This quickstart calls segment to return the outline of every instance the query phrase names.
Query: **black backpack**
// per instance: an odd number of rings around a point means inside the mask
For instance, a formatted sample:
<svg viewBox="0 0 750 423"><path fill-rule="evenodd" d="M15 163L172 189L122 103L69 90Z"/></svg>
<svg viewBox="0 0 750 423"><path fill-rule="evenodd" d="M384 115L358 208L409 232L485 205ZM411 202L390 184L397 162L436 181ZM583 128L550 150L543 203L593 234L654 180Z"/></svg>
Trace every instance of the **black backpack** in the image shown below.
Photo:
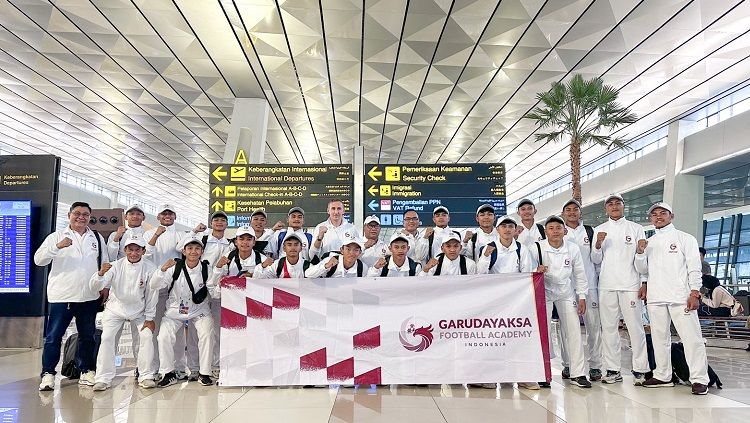
<svg viewBox="0 0 750 423"><path fill-rule="evenodd" d="M276 272L277 278L280 278L283 271L283 267L286 262L286 257L281 257L278 262ZM309 268L311 263L307 260L303 260L303 271L305 271Z"/></svg>
<svg viewBox="0 0 750 423"><path fill-rule="evenodd" d="M66 340L64 344L61 370L60 374L70 379L78 379L80 376L80 371L76 364L76 359L78 347L78 333L72 333ZM95 329L94 338L95 342L94 357L97 357L101 341L102 329Z"/></svg>
<svg viewBox="0 0 750 423"><path fill-rule="evenodd" d="M544 240L546 239L546 233L545 235L544 225L537 223L536 225L539 232L541 236L541 239Z"/></svg>
<svg viewBox="0 0 750 423"><path fill-rule="evenodd" d="M177 279L179 278L180 272L184 272L185 278L188 284L188 286L191 292L191 299L194 304L201 304L208 295L207 283L209 275L208 272L209 262L206 260L201 261L201 272L204 284L205 285L196 292L187 271L185 260L181 259L177 259L176 262L172 277L172 281L168 289L167 294L168 296L171 292Z"/></svg>
<svg viewBox="0 0 750 423"><path fill-rule="evenodd" d="M227 257L230 261L234 261L235 264L238 270L238 277L243 273L242 268L241 261L239 255L239 250L236 249L231 251ZM260 255L261 254L254 250L255 264L256 266L261 263L261 259ZM229 264L227 264L227 268L229 268Z"/></svg>
<svg viewBox="0 0 750 423"><path fill-rule="evenodd" d="M459 259L460 275L467 275L468 273L466 259L466 257L462 255L459 255ZM443 252L437 256L438 260L438 264L435 268L434 276L439 276L441 273L442 266L445 256Z"/></svg>
<svg viewBox="0 0 750 423"><path fill-rule="evenodd" d="M362 261L358 259L357 260L357 275L358 277L362 277L364 272L364 265ZM333 266L327 271L326 277L331 277L336 271L338 267L338 265L342 262L340 262Z"/></svg>
<svg viewBox="0 0 750 423"><path fill-rule="evenodd" d="M407 260L409 264L409 276L414 276L416 275L416 271L417 263L413 260L407 256ZM386 262L381 271L380 277L387 277L389 271L388 267L391 257L392 256L386 256L385 259Z"/></svg>
<svg viewBox="0 0 750 423"><path fill-rule="evenodd" d="M434 232L428 237L428 245L429 243L428 250L428 255L427 259L429 260L432 256L432 249L435 235ZM460 237L458 238L462 238L460 233L456 231L451 231L454 233Z"/></svg>
<svg viewBox="0 0 750 423"><path fill-rule="evenodd" d="M490 258L490 262L489 269L493 269L492 268L496 262L498 257L497 252L497 247L491 254ZM516 241L514 241L516 245L516 250L517 257L518 259L519 269L520 271L521 250L521 246L520 242ZM479 251L480 256L485 247L481 247Z"/></svg>

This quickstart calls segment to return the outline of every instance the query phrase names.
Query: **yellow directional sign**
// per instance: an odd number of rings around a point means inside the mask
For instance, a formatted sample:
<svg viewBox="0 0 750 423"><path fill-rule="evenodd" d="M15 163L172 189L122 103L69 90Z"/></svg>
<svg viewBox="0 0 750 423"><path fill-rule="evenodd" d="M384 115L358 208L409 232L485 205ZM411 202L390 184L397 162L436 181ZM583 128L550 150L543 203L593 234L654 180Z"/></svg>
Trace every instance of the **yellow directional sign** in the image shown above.
<svg viewBox="0 0 750 423"><path fill-rule="evenodd" d="M383 172L379 170L377 166L373 166L367 174L373 181L378 181L378 177L383 175Z"/></svg>
<svg viewBox="0 0 750 423"><path fill-rule="evenodd" d="M213 212L218 211L222 209L222 203L218 201L215 201L211 206Z"/></svg>
<svg viewBox="0 0 750 423"><path fill-rule="evenodd" d="M391 186L389 185L381 185L380 188L380 196L390 196L391 194Z"/></svg>
<svg viewBox="0 0 750 423"><path fill-rule="evenodd" d="M233 200L229 201L225 201L224 204L224 211L227 212L235 212L236 208L236 202Z"/></svg>
<svg viewBox="0 0 750 423"><path fill-rule="evenodd" d="M236 197L237 193L237 187L235 186L225 186L224 189L224 196L227 197Z"/></svg>
<svg viewBox="0 0 750 423"><path fill-rule="evenodd" d="M243 183L246 179L246 174L247 168L243 166L232 166L230 169L230 180L233 181L243 181Z"/></svg>
<svg viewBox="0 0 750 423"><path fill-rule="evenodd" d="M215 197L221 197L223 194L224 193L222 189L220 189L222 188L217 186L212 189L211 194Z"/></svg>
<svg viewBox="0 0 750 423"><path fill-rule="evenodd" d="M385 180L391 182L397 182L401 180L401 167L399 166L386 166L385 169Z"/></svg>
<svg viewBox="0 0 750 423"><path fill-rule="evenodd" d="M368 190L369 194L373 196L377 195L379 191L376 185L371 185Z"/></svg>
<svg viewBox="0 0 750 423"><path fill-rule="evenodd" d="M235 159L234 164L248 164L248 163L245 151L242 149L238 149L238 151Z"/></svg>
<svg viewBox="0 0 750 423"><path fill-rule="evenodd" d="M223 166L218 166L214 171L212 174L217 181L222 181L223 179L222 178L227 176L227 171L223 170Z"/></svg>

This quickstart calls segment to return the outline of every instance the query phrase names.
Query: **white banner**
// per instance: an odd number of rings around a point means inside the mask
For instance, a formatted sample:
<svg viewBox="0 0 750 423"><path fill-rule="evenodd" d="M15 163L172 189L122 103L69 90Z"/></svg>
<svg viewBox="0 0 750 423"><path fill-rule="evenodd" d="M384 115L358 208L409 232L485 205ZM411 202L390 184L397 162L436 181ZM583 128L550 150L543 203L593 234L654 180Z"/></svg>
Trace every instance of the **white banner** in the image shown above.
<svg viewBox="0 0 750 423"><path fill-rule="evenodd" d="M222 281L221 344L220 385L225 386L321 385L326 384L437 384L482 383L550 380L549 347L542 274L495 275L388 278L266 279L227 278Z"/></svg>

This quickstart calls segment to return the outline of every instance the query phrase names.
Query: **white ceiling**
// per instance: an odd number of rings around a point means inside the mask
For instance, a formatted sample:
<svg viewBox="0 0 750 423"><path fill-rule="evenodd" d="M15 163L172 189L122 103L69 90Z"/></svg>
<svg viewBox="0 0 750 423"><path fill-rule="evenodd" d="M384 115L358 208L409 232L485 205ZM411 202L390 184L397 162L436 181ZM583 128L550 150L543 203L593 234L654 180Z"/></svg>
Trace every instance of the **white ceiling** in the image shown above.
<svg viewBox="0 0 750 423"><path fill-rule="evenodd" d="M133 193L157 203L167 201L200 220L206 215L208 191L208 163L222 161L234 97L265 97L271 104L266 163L350 163L352 146L364 145L366 162L436 163L506 162L510 201L562 175L567 169L567 151L560 145L543 145L532 141L533 123L520 118L535 104L535 93L548 89L550 84L577 71L587 77L600 76L620 90L621 101L639 115L640 120L623 131L633 136L659 126L750 78L750 2L722 0L683 1L575 0L294 0L284 1L136 0L0 1L0 148L19 153L50 153L62 156L64 166L111 189ZM598 157L603 151L590 148L584 158Z"/></svg>

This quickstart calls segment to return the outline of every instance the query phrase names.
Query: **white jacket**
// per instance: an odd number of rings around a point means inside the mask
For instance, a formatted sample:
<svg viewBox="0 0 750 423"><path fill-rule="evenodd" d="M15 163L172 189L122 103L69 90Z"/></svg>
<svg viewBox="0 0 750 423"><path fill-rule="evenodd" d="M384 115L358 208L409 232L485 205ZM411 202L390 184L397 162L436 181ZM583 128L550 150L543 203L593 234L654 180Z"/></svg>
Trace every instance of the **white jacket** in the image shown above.
<svg viewBox="0 0 750 423"><path fill-rule="evenodd" d="M460 260L462 256L459 255L455 260L451 260L445 257L443 261L441 271L438 276L449 275L461 275L460 268ZM477 274L477 266L475 262L469 258L465 258L466 261L467 275L472 275ZM425 273L424 269L417 275L421 276L433 276L437 270L438 264Z"/></svg>
<svg viewBox="0 0 750 423"><path fill-rule="evenodd" d="M429 238L424 238L424 232L420 233L420 236L417 240L415 257L416 256L417 261L425 263L431 258L435 257L442 252L442 238L444 235L448 235L453 232L459 233L459 236L462 240L463 238L459 231L454 230L447 225L445 228L433 227L433 239L432 248L430 252Z"/></svg>
<svg viewBox="0 0 750 423"><path fill-rule="evenodd" d="M574 229L566 225L567 233L564 240L577 244L580 249L589 285L589 296L594 295L593 291L597 291L599 278L596 268L591 258L592 240L588 240L588 235L583 224L579 222L579 225Z"/></svg>
<svg viewBox="0 0 750 423"><path fill-rule="evenodd" d="M212 231L209 228L206 232L199 234L188 233L182 238L196 236L201 242L205 235L207 238L203 253L201 256L201 260L208 260L211 266L215 266L220 257L227 255L233 248L233 246L225 236L220 239L217 238L212 235Z"/></svg>
<svg viewBox="0 0 750 423"><path fill-rule="evenodd" d="M318 256L319 257L328 252L335 251L339 251L344 242L361 237L358 230L355 226L344 219L341 225L335 228L329 219L319 224L314 228L313 233L312 245L309 252L310 257ZM315 248L314 245L319 235L322 226L327 226L327 231L323 237L320 248Z"/></svg>
<svg viewBox="0 0 750 423"><path fill-rule="evenodd" d="M167 299L165 316L177 320L187 320L211 314L210 308L211 298L215 295L211 269L209 266L208 273L208 279L205 283L209 291L205 300L199 304L192 303L192 295L183 271L181 271L170 292ZM170 287L175 268L174 266L163 272L160 267L153 273L151 281L153 289L157 290ZM187 270L194 288L196 292L205 285L202 275L202 264L200 263L193 268Z"/></svg>
<svg viewBox="0 0 750 423"><path fill-rule="evenodd" d="M97 271L90 277L90 285L92 289L99 291L105 288L110 288L109 296L105 306L107 310L121 318L129 320L145 316L145 320L154 320L156 312L156 306L158 299L158 290L151 289L149 280L157 268L155 264L143 257L138 263L132 263L125 257L111 263L112 267L101 277Z"/></svg>
<svg viewBox="0 0 750 423"><path fill-rule="evenodd" d="M337 256L335 253L324 259L316 265L310 266L305 273L305 277L310 278L325 278L330 269L326 269L325 266L332 258ZM335 271L331 278L354 277L358 277L358 265L357 261L350 269L345 269L342 257L338 257L338 263ZM366 276L369 267L363 263L362 266L362 276Z"/></svg>
<svg viewBox="0 0 750 423"><path fill-rule="evenodd" d="M280 275L277 274L280 264L280 259L276 259L274 263L265 268L260 264L255 267L252 278L257 279L267 279L284 278L283 267ZM305 278L304 264L304 260L301 256L295 264L291 264L285 261L290 278Z"/></svg>
<svg viewBox="0 0 750 423"><path fill-rule="evenodd" d="M257 266L264 262L267 258L265 255L261 254L254 250L252 250L251 255L244 259L240 258L240 264L241 268L239 270L234 258L231 258L228 264L220 268L215 265L211 267L214 275L218 275L218 279L227 275L236 276L243 271L248 273L247 277L252 277L253 274Z"/></svg>
<svg viewBox="0 0 750 423"><path fill-rule="evenodd" d="M649 239L644 254L635 254L635 265L639 272L646 274L648 280L647 291L647 300L649 304L685 304L687 300L691 290L700 290L702 283L701 263L699 253L697 240L691 235L676 229L673 225L669 224L663 228L657 229L655 234Z"/></svg>
<svg viewBox="0 0 750 423"><path fill-rule="evenodd" d="M360 259L363 263L369 267L371 267L381 258L385 256L391 254L386 243L379 240L373 245L369 248L365 249L361 254Z"/></svg>
<svg viewBox="0 0 750 423"><path fill-rule="evenodd" d="M521 223L521 225L523 228L517 239L521 244L531 247L536 242L543 240L543 238L536 223L532 225L531 229L527 228Z"/></svg>
<svg viewBox="0 0 750 423"><path fill-rule="evenodd" d="M402 266L397 266L391 257L388 261L388 270L387 277L409 277L409 266L408 255L406 260ZM382 268L379 269L373 266L368 269L366 276L371 277L379 277L382 272ZM414 277L420 274L422 267L420 263L416 262Z"/></svg>
<svg viewBox="0 0 750 423"><path fill-rule="evenodd" d="M145 234L145 229L141 226L132 228L127 226L127 222L126 225L127 229L120 239L120 241L114 241L114 237L116 234L116 232L111 233L108 239L107 247L109 256L111 260L116 260L125 257L124 250L125 245L121 242L127 239L132 235L138 235L145 239L144 232ZM150 238L145 241L148 242Z"/></svg>
<svg viewBox="0 0 750 423"><path fill-rule="evenodd" d="M472 230L476 238L476 242L472 242L471 239L465 243L464 247L461 253L462 254L476 261L477 261L481 258L479 250L491 242L494 242L499 245L500 241L499 235L496 230L491 230L489 234L485 232L480 228L475 228Z"/></svg>
<svg viewBox="0 0 750 423"><path fill-rule="evenodd" d="M181 257L181 252L177 247L185 232L177 231L174 225L166 226L166 231L158 237L154 246L148 244L155 233L157 228L150 229L144 233L143 238L147 244L146 247L146 254L144 257L152 261L158 268L165 264L167 260Z"/></svg>
<svg viewBox="0 0 750 423"><path fill-rule="evenodd" d="M52 263L51 270L48 276L47 289L47 300L51 303L76 303L96 300L99 296L98 290L93 290L88 283L91 274L98 271L97 255L99 255L102 263L109 261L106 242L100 234L101 252L94 233L89 227L82 236L68 226L47 236L42 244L34 254L34 263L39 266L45 266ZM66 237L72 240L72 245L59 250L56 245Z"/></svg>
<svg viewBox="0 0 750 423"><path fill-rule="evenodd" d="M301 228L296 230L288 226L286 229L272 232L274 233L269 237L267 246L264 252L267 256L277 259L286 255L283 249L283 245L279 245L279 237L283 232L285 237L289 233L296 233L302 240L302 248L299 256L309 261L309 250L310 246L308 243L307 232ZM313 243L315 239L311 237Z"/></svg>
<svg viewBox="0 0 750 423"><path fill-rule="evenodd" d="M547 271L544 275L545 289L545 294L547 301L552 301L570 299L586 299L588 291L588 283L579 247L574 243L563 240L562 244L559 249L552 247L547 240L538 241L542 255L541 264L547 267ZM535 244L530 248L536 262L540 262L537 248Z"/></svg>
<svg viewBox="0 0 750 423"><path fill-rule="evenodd" d="M483 274L491 274L514 273L520 272L524 273L528 272L532 272L536 270L533 263L532 257L528 248L519 242L520 248L520 261L519 256L517 241L513 240L508 248L501 244L499 240L496 243L496 250L497 258L491 269L490 266L492 256L485 256L483 246L481 251L479 260L477 262L478 273Z"/></svg>
<svg viewBox="0 0 750 423"><path fill-rule="evenodd" d="M595 228L594 240L594 248L591 254L592 263L601 265L598 286L599 290L618 291L639 291L641 281L645 280L636 269L634 264L636 247L638 239L645 239L645 232L642 226L623 218L616 221L611 219ZM596 241L600 232L606 232L607 236L601 245L601 249L596 249Z"/></svg>

